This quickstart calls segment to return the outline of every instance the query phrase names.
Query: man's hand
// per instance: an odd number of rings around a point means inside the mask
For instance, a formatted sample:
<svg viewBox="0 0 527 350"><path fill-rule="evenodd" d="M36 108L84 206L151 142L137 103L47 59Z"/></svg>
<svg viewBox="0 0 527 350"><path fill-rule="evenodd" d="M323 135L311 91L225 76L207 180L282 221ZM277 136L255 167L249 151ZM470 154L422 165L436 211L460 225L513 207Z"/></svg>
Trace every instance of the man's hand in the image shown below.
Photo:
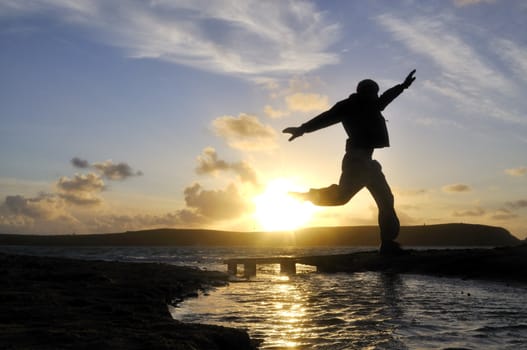
<svg viewBox="0 0 527 350"><path fill-rule="evenodd" d="M416 78L414 75L416 71L415 69L410 72L410 73L406 78L402 84L405 89L409 87L413 82Z"/></svg>
<svg viewBox="0 0 527 350"><path fill-rule="evenodd" d="M288 127L281 132L286 133L293 135L287 140L290 141L291 141L298 137L302 136L304 133L300 127Z"/></svg>

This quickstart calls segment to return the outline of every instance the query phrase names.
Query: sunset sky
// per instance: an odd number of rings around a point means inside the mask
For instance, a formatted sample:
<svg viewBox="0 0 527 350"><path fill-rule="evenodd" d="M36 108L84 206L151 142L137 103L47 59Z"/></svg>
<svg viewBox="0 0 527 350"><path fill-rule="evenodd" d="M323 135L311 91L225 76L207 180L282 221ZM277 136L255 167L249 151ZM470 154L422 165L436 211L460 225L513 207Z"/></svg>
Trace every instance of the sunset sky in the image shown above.
<svg viewBox="0 0 527 350"><path fill-rule="evenodd" d="M347 134L339 124L288 142L281 129L305 122L355 91L357 82L367 77L378 81L382 91L402 81L413 68L418 80L384 111L392 147L375 151L394 193L398 214L404 226L453 222L478 223L505 227L519 238L527 237L527 4L524 0L354 1L108 0L0 0L0 233L99 233L162 227L196 227L246 231L314 226L376 224L377 208L365 189L343 207L315 208L291 201L284 193L337 183Z"/></svg>

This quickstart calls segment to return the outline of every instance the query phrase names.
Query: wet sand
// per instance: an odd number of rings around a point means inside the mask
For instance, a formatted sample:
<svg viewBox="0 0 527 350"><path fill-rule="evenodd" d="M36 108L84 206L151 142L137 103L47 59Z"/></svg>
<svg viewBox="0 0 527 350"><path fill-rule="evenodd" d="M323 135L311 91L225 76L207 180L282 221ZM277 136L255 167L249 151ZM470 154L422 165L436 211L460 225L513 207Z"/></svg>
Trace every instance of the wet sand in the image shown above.
<svg viewBox="0 0 527 350"><path fill-rule="evenodd" d="M172 319L166 305L194 295L200 290L226 284L227 276L221 273L200 271L195 269L158 264L129 263L73 260L69 259L0 254L0 348L5 349L217 349L255 349L246 331L216 326L182 323Z"/></svg>

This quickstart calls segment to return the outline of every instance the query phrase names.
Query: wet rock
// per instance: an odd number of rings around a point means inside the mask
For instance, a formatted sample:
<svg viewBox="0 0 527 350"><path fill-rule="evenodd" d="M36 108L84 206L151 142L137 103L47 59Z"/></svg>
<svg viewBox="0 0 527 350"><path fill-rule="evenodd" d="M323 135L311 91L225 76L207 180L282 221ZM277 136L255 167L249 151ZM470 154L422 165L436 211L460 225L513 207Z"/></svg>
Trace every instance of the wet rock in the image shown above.
<svg viewBox="0 0 527 350"><path fill-rule="evenodd" d="M226 283L227 276L217 272L205 272L194 269L158 264L126 263L64 259L0 254L0 265L4 272L0 277L0 348L13 349L127 349L255 349L254 345L245 331L223 327L183 323L173 320L168 312L167 300L181 300L190 295L197 295L197 291L211 285Z"/></svg>

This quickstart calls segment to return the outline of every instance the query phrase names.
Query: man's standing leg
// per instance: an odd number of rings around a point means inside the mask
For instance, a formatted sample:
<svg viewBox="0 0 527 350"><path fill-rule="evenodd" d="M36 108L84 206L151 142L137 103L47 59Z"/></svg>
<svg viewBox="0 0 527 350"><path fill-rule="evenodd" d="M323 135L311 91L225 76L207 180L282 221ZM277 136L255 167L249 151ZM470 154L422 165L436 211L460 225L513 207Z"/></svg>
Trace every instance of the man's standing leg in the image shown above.
<svg viewBox="0 0 527 350"><path fill-rule="evenodd" d="M395 240L399 234L400 224L394 208L394 197L384 175L380 164L376 161L372 159L371 168L371 175L367 187L377 204L379 213L378 214L378 220L380 229L381 243L381 253L386 253L388 254L401 252L401 249Z"/></svg>

